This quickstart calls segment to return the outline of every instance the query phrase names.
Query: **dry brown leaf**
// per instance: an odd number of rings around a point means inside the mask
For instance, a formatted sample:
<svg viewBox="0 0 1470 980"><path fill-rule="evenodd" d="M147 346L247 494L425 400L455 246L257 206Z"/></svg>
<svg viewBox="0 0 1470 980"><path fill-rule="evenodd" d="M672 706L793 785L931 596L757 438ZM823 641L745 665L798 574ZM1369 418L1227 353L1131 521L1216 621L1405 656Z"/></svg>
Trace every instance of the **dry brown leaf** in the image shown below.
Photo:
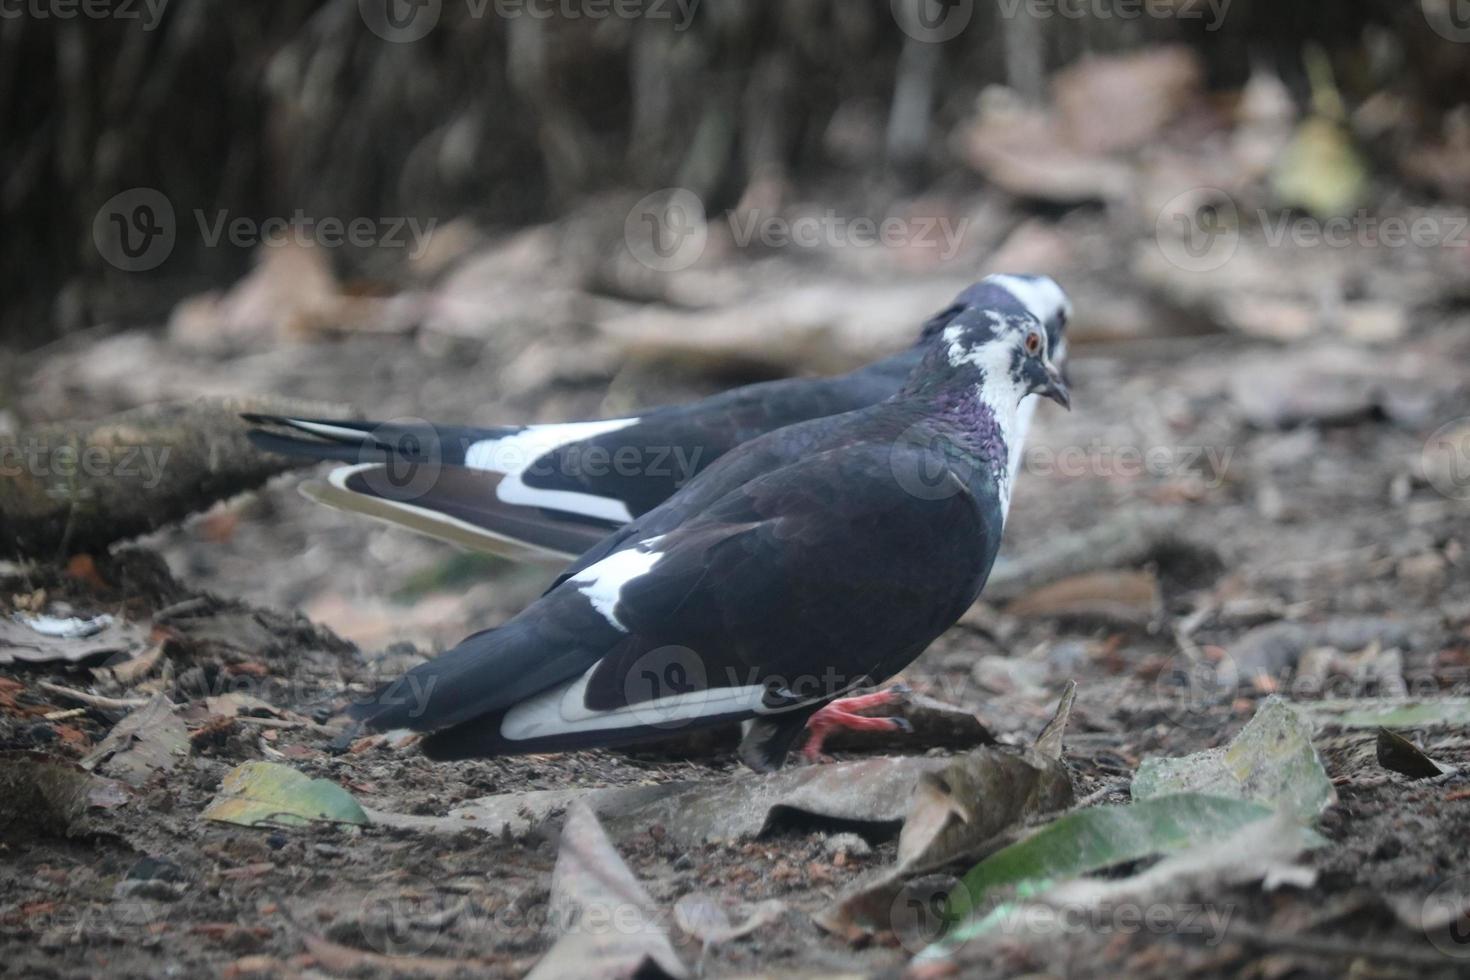
<svg viewBox="0 0 1470 980"><path fill-rule="evenodd" d="M1011 616L1094 620L1123 625L1145 626L1158 615L1162 603L1159 582L1152 571L1109 570L1075 575L1033 590L1008 604L1004 612Z"/></svg>
<svg viewBox="0 0 1470 980"><path fill-rule="evenodd" d="M551 883L551 921L564 930L527 979L540 980L567 977L597 978L642 976L651 966L674 978L689 975L654 915L654 904L615 849L589 806L578 801L569 810Z"/></svg>
<svg viewBox="0 0 1470 980"><path fill-rule="evenodd" d="M145 646L146 634L142 628L118 617L101 616L88 620L16 614L0 617L0 664L25 663L79 663L111 656L130 656Z"/></svg>
<svg viewBox="0 0 1470 980"><path fill-rule="evenodd" d="M1087 56L1053 77L1054 96L1066 135L1073 146L1088 153L1114 153L1134 150L1150 142L1171 120L1200 97L1205 73L1199 55L1191 48L1179 45L1157 47L1136 53L1112 56Z"/></svg>
<svg viewBox="0 0 1470 980"><path fill-rule="evenodd" d="M158 773L170 771L190 754L191 744L188 732L182 720L175 715L173 705L165 695L159 694L142 707L133 711L114 727L107 737L82 762L83 766L117 778L135 787L141 786Z"/></svg>

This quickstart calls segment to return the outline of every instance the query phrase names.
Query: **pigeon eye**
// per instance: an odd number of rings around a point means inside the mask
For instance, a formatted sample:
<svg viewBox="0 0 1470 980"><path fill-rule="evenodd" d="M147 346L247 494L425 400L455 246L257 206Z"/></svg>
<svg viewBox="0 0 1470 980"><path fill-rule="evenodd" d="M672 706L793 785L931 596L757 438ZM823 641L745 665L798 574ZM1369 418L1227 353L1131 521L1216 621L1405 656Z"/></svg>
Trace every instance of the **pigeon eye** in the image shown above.
<svg viewBox="0 0 1470 980"><path fill-rule="evenodd" d="M1028 333L1025 339L1025 349L1028 354L1035 355L1040 352L1042 345L1042 339L1039 333L1033 331Z"/></svg>

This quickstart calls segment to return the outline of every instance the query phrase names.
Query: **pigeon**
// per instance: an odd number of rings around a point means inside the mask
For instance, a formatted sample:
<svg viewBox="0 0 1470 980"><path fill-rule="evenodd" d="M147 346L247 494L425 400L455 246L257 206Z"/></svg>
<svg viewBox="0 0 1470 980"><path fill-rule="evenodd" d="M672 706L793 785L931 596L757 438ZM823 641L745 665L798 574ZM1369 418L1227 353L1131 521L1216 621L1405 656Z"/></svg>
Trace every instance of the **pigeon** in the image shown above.
<svg viewBox="0 0 1470 980"><path fill-rule="evenodd" d="M274 452L350 463L331 472L326 480L303 483L303 493L330 506L375 517L476 550L563 566L617 528L659 506L685 483L736 446L780 427L873 405L894 394L944 329L967 309L1024 309L1044 324L1053 363L1065 366L1065 327L1071 306L1055 281L1043 276L991 275L962 291L948 307L925 322L915 347L841 377L785 379L746 386L685 405L656 408L628 418L488 428L455 427L418 422L366 422L246 415L258 427L249 434L255 446ZM1017 475L1025 433L1037 399L1026 399L1012 447L1011 480Z"/></svg>
<svg viewBox="0 0 1470 980"><path fill-rule="evenodd" d="M902 720L858 716L836 699L887 680L909 664L977 599L996 557L1011 493L1010 448L1018 436L1020 402L1033 393L1070 406L1067 384L1051 360L1046 325L1015 297L994 306L966 308L950 318L896 394L878 404L781 428L735 446L662 503L635 517L576 560L543 596L498 628L478 633L384 686L351 712L369 729L422 731L425 754L443 760L627 745L703 727L743 723L739 759L757 772L779 768L808 722L817 738L833 726L902 728Z"/></svg>

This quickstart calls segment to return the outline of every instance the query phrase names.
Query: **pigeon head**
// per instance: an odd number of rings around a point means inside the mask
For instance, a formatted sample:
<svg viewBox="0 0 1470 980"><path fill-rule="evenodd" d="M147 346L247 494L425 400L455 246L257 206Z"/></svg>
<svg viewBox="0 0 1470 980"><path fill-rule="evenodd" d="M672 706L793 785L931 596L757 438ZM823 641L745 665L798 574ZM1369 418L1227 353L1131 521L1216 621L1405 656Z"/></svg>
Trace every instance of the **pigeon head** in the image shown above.
<svg viewBox="0 0 1470 980"><path fill-rule="evenodd" d="M995 274L988 276L959 293L947 308L931 317L924 325L920 343L932 342L966 310L983 309L1011 315L1028 314L1041 324L1046 336L1050 359L1060 368L1065 368L1066 354L1065 328L1072 312L1071 304L1063 289L1048 276Z"/></svg>
<svg viewBox="0 0 1470 980"><path fill-rule="evenodd" d="M933 356L926 361L931 370L936 368L943 384L956 380L980 388L984 400L1013 409L1026 395L1036 394L1053 400L1064 407L1070 407L1070 395L1066 381L1051 359L1048 335L1042 323L1028 311L1010 312L986 308L968 310L958 315L939 335L938 347L945 362L941 366Z"/></svg>

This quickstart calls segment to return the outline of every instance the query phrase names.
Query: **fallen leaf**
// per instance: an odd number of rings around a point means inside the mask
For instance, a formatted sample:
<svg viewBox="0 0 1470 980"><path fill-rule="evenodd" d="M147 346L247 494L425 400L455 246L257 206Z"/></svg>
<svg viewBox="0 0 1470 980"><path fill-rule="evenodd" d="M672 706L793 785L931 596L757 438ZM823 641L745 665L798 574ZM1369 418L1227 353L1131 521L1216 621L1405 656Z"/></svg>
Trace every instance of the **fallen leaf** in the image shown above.
<svg viewBox="0 0 1470 980"><path fill-rule="evenodd" d="M190 753L191 743L185 723L174 713L174 706L166 695L159 694L142 707L131 711L88 756L80 761L83 766L120 779L134 787L141 786L156 774L171 771Z"/></svg>
<svg viewBox="0 0 1470 980"><path fill-rule="evenodd" d="M715 784L684 782L590 790L553 790L485 797L456 808L443 818L370 811L373 823L440 833L457 833L468 828L498 834L508 827L527 829L574 803L586 803L615 837L639 835L655 824L662 826L670 839L684 847L711 841L753 838L786 823L832 830L860 830L871 836L893 836L901 826L920 775L945 769L948 759L893 757L817 766L795 767L768 774L745 773Z"/></svg>
<svg viewBox="0 0 1470 980"><path fill-rule="evenodd" d="M644 976L651 968L675 978L689 975L655 916L653 902L617 853L589 806L580 802L571 807L562 832L560 849L552 876L549 920L563 929L555 943L528 976L528 980L550 980L565 977L621 977Z"/></svg>
<svg viewBox="0 0 1470 980"><path fill-rule="evenodd" d="M312 779L290 767L270 762L250 761L236 768L225 776L219 793L201 814L206 819L249 826L306 826L314 820L364 825L369 822L367 814L346 790L326 779Z"/></svg>
<svg viewBox="0 0 1470 980"><path fill-rule="evenodd" d="M111 658L102 667L96 668L94 675L103 678L110 677L125 687L130 687L149 675L162 660L165 642L155 642L140 654L126 658Z"/></svg>
<svg viewBox="0 0 1470 980"><path fill-rule="evenodd" d="M1122 806L1093 807L1062 816L1032 835L993 854L974 867L950 895L947 915L956 922L978 909L993 890L1026 882L1039 883L1076 877L1097 870L1159 854L1169 854L1197 844L1210 842L1273 814L1271 808L1243 800L1192 793L1179 793ZM1324 841L1307 828L1297 828L1303 846L1316 846Z"/></svg>
<svg viewBox="0 0 1470 980"><path fill-rule="evenodd" d="M1172 794L1199 793L1251 801L1288 813L1302 821L1312 821L1337 795L1310 738L1310 726L1285 700L1274 696L1266 699L1243 730L1224 748L1210 749L1180 758L1147 757L1141 762L1130 789L1134 800L1141 801Z"/></svg>
<svg viewBox="0 0 1470 980"><path fill-rule="evenodd" d="M1071 143L1089 152L1111 153L1136 150L1153 140L1164 126L1200 97L1205 73L1198 53L1184 45L1166 45L1123 54L1086 56L1056 74L1052 81L1055 101Z"/></svg>
<svg viewBox="0 0 1470 980"><path fill-rule="evenodd" d="M1409 740L1380 726L1376 741L1376 757L1381 766L1414 779L1431 778L1442 774L1441 768Z"/></svg>
<svg viewBox="0 0 1470 980"><path fill-rule="evenodd" d="M1317 725L1336 728L1370 728L1417 729L1470 724L1470 698L1444 698L1428 701L1411 701L1385 702L1380 699L1329 700L1305 704L1301 707Z"/></svg>
<svg viewBox="0 0 1470 980"><path fill-rule="evenodd" d="M146 634L140 627L106 614L90 618L39 616L18 613L0 619L0 664L25 663L78 663L110 657L129 657L146 646Z"/></svg>
<svg viewBox="0 0 1470 980"><path fill-rule="evenodd" d="M1161 610L1162 600L1157 577L1150 571L1109 570L1071 576L1036 589L1007 604L1005 611L1007 615L1091 621L1127 626L1146 626L1156 618Z"/></svg>
<svg viewBox="0 0 1470 980"><path fill-rule="evenodd" d="M1078 878L1050 886L1042 885L1034 892L1000 904L987 914L954 928L939 942L923 950L915 962L928 962L953 958L965 945L990 938L1034 944L1056 942L1058 925L1094 921L1082 911L1123 907L1128 902L1146 903L1150 909L1168 910L1172 904L1250 881L1300 880L1308 888L1316 874L1292 862L1311 844L1289 818L1280 814L1248 823L1219 839L1207 840L1168 856L1143 872L1119 880ZM1199 906L1189 903L1178 910L1181 917Z"/></svg>
<svg viewBox="0 0 1470 980"><path fill-rule="evenodd" d="M675 921L684 933L700 941L706 949L738 939L777 920L786 911L786 903L775 899L763 901L750 910L741 923L733 924L718 897L707 893L692 893L679 898L674 907Z"/></svg>
<svg viewBox="0 0 1470 980"><path fill-rule="evenodd" d="M1315 647L1331 647L1341 650L1360 650L1376 642L1387 648L1418 649L1439 630L1437 618L1405 620L1376 617L1344 617L1319 623L1277 622L1252 629L1228 649L1228 653L1243 678L1267 677L1282 680L1290 676L1303 653Z"/></svg>
<svg viewBox="0 0 1470 980"><path fill-rule="evenodd" d="M1272 188L1279 202L1287 207L1298 207L1320 218L1329 218L1350 214L1362 201L1368 186L1367 171L1346 129L1335 121L1321 116L1311 116L1301 123L1282 154L1272 175Z"/></svg>
<svg viewBox="0 0 1470 980"><path fill-rule="evenodd" d="M1069 683L1053 716L1032 750L1025 752L986 747L954 759L940 772L920 776L899 840L896 866L873 875L814 917L818 925L829 932L855 939L896 928L892 910L908 879L994 846L999 836L1029 818L1068 807L1075 799L1071 779L1060 760L1062 736L1075 698L1076 683Z"/></svg>

